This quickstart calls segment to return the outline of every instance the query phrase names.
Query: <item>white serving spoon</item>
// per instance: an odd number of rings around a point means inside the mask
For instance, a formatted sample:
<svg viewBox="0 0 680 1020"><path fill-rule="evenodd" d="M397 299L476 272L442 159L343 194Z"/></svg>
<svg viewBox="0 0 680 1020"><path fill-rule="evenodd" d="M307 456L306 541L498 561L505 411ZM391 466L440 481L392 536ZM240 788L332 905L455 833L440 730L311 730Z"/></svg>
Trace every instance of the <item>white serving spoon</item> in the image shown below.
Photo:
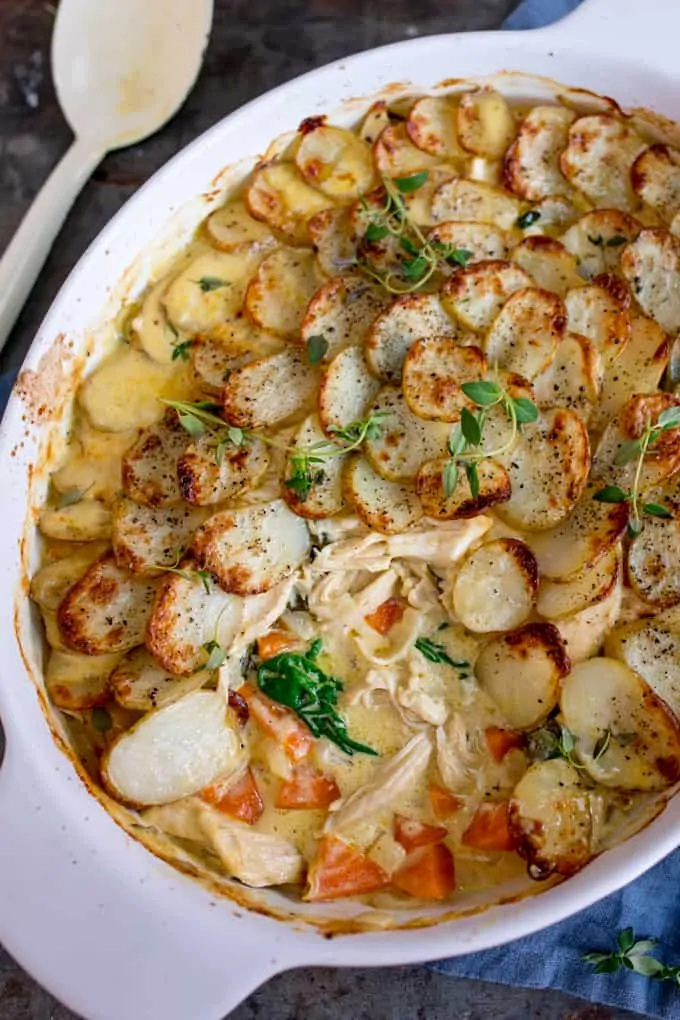
<svg viewBox="0 0 680 1020"><path fill-rule="evenodd" d="M213 0L59 0L52 43L52 74L61 107L76 139L45 182L0 261L0 350L3 346L32 287L66 215L86 180L107 152L139 141L155 132L174 114L197 79L212 23Z"/></svg>

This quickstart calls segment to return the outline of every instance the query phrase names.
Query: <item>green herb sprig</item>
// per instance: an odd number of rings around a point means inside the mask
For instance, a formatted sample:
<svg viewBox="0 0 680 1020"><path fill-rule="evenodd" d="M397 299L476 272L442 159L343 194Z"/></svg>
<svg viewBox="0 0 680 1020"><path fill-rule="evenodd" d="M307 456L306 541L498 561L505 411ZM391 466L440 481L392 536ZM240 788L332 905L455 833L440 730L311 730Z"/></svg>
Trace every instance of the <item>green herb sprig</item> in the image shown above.
<svg viewBox="0 0 680 1020"><path fill-rule="evenodd" d="M203 293L207 293L229 286L230 282L214 276L204 276L193 282L198 285Z"/></svg>
<svg viewBox="0 0 680 1020"><path fill-rule="evenodd" d="M360 447L365 440L377 438L383 421L392 412L375 412L366 418L352 422L342 428L330 427L331 439L322 440L307 447L295 447L290 450L289 457L291 468L291 475L285 482L286 487L296 492L303 501L308 497L313 485L322 483L326 475L321 466L330 459L349 453Z"/></svg>
<svg viewBox="0 0 680 1020"><path fill-rule="evenodd" d="M548 723L531 733L528 740L529 755L534 759L545 760L562 758L577 770L582 770L586 767L573 756L578 739L569 728L552 719ZM591 756L594 761L598 761L606 754L613 740L623 748L637 738L637 733L628 733L614 734L610 728L606 728L596 740Z"/></svg>
<svg viewBox="0 0 680 1020"><path fill-rule="evenodd" d="M614 973L622 969L626 969L655 980L673 982L680 986L680 966L668 966L652 955L659 943L657 939L637 939L631 926L619 932L617 939L617 948L610 952L591 952L583 955L582 959L593 967L595 973Z"/></svg>
<svg viewBox="0 0 680 1020"><path fill-rule="evenodd" d="M217 464L221 466L227 446L243 447L252 434L241 428L231 426L219 416L220 405L205 401L191 402L162 399L161 402L177 412L179 423L189 434L194 439L208 436L215 442L215 459Z"/></svg>
<svg viewBox="0 0 680 1020"><path fill-rule="evenodd" d="M608 247L615 248L627 243L628 238L623 235L615 235L606 240L602 235L596 235L594 236L588 235L588 241L593 245L599 247Z"/></svg>
<svg viewBox="0 0 680 1020"><path fill-rule="evenodd" d="M190 349L194 344L194 340L191 339L183 341L177 341L172 343L172 351L171 360L174 361L179 360L188 361L190 356Z"/></svg>
<svg viewBox="0 0 680 1020"><path fill-rule="evenodd" d="M185 552L184 547L180 547L176 550L175 557L172 563L168 565L158 564L153 564L153 569L163 572L171 573L193 583L198 582L202 583L207 594L212 594L213 577L210 571L203 569L194 570L180 567L179 565Z"/></svg>
<svg viewBox="0 0 680 1020"><path fill-rule="evenodd" d="M438 664L446 664L456 669L463 670L470 670L470 663L463 660L454 660L448 653L443 645L424 637L420 637L415 640L414 645L417 650L429 661Z"/></svg>

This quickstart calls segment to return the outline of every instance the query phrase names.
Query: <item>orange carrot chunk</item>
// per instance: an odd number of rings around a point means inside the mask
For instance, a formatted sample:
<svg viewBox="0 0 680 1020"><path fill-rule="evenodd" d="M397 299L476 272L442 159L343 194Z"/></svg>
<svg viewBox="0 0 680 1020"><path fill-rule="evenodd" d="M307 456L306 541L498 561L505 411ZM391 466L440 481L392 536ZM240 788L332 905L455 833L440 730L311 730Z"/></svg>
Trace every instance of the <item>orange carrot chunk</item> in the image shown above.
<svg viewBox="0 0 680 1020"><path fill-rule="evenodd" d="M298 636L289 632L281 630L275 630L257 639L257 649L260 660L265 661L291 649L301 647L301 642Z"/></svg>
<svg viewBox="0 0 680 1020"><path fill-rule="evenodd" d="M201 799L231 817L251 825L259 819L263 811L263 802L254 776L250 768L246 769L236 777L231 777L227 780L219 780L202 790L200 794Z"/></svg>
<svg viewBox="0 0 680 1020"><path fill-rule="evenodd" d="M464 845L487 851L510 851L515 849L516 844L508 823L508 801L497 803L482 803L479 807L469 826L463 834L461 840Z"/></svg>
<svg viewBox="0 0 680 1020"><path fill-rule="evenodd" d="M389 883L389 877L380 866L359 850L336 837L326 835L320 840L318 856L311 863L307 877L308 885L303 899L312 902L331 900L344 897L371 893L386 887Z"/></svg>
<svg viewBox="0 0 680 1020"><path fill-rule="evenodd" d="M293 712L273 701L247 682L239 688L239 692L245 699L252 717L262 729L282 746L288 758L294 762L299 762L307 756L312 746L313 740L311 732Z"/></svg>
<svg viewBox="0 0 680 1020"><path fill-rule="evenodd" d="M519 748L523 745L524 739L522 734L516 731L495 726L490 726L485 731L485 736L488 747L495 761L500 762L511 749Z"/></svg>
<svg viewBox="0 0 680 1020"><path fill-rule="evenodd" d="M424 846L440 842L447 836L447 829L443 827L428 825L416 819L409 818L398 814L395 818L395 840L408 852Z"/></svg>
<svg viewBox="0 0 680 1020"><path fill-rule="evenodd" d="M381 635L386 635L392 627L402 619L405 610L403 601L398 598L389 598L377 607L375 611L365 616L364 618L367 624Z"/></svg>
<svg viewBox="0 0 680 1020"><path fill-rule="evenodd" d="M443 900L455 890L455 870L453 856L444 844L436 843L415 850L393 877L393 882L396 887L414 897L431 900Z"/></svg>
<svg viewBox="0 0 680 1020"><path fill-rule="evenodd" d="M431 805L436 818L443 819L449 817L460 809L462 803L460 799L442 787L437 785L431 785L429 792Z"/></svg>
<svg viewBox="0 0 680 1020"><path fill-rule="evenodd" d="M326 808L341 796L340 790L334 778L330 776L317 772L300 768L295 770L291 779L283 781L279 789L275 804L276 808L289 809L319 809Z"/></svg>

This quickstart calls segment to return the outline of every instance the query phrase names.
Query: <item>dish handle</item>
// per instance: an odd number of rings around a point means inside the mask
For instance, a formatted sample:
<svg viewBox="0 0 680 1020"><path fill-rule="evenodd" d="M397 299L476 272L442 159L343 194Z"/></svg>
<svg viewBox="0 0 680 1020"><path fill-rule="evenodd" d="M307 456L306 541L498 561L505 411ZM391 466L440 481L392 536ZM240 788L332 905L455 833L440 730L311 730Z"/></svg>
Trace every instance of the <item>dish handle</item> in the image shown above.
<svg viewBox="0 0 680 1020"><path fill-rule="evenodd" d="M609 38L608 51L624 57L634 57L639 61L647 53L654 68L678 75L677 40L680 30L680 4L671 0L585 0L580 6L559 23L560 34L563 39L570 36L584 46L598 48L604 39Z"/></svg>

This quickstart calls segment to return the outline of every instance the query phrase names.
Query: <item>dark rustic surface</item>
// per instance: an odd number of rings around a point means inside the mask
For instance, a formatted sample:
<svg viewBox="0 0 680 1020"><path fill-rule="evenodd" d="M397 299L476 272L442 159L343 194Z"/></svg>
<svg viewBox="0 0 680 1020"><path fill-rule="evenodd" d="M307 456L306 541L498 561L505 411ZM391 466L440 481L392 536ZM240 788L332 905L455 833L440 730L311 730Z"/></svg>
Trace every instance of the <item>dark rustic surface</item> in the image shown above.
<svg viewBox="0 0 680 1020"><path fill-rule="evenodd" d="M64 227L0 361L2 370L19 364L53 298L71 267L111 216L145 179L191 139L246 101L293 76L352 52L422 34L498 27L515 0L450 0L446 6L435 0L253 0L216 0L215 22L203 72L181 112L160 133L142 144L109 156L84 189ZM362 970L293 972L273 980L232 1014L232 1020L303 1020L336 1020L347 1017L370 1020L558 1020L623 1020L631 1014L589 1006L559 993L513 989L480 982L447 979L417 967L388 970ZM49 43L55 8L43 0L0 0L0 252L4 247L46 175L69 144L70 133L58 110L49 72ZM0 948L0 1020L74 1020L74 1016L31 980Z"/></svg>

